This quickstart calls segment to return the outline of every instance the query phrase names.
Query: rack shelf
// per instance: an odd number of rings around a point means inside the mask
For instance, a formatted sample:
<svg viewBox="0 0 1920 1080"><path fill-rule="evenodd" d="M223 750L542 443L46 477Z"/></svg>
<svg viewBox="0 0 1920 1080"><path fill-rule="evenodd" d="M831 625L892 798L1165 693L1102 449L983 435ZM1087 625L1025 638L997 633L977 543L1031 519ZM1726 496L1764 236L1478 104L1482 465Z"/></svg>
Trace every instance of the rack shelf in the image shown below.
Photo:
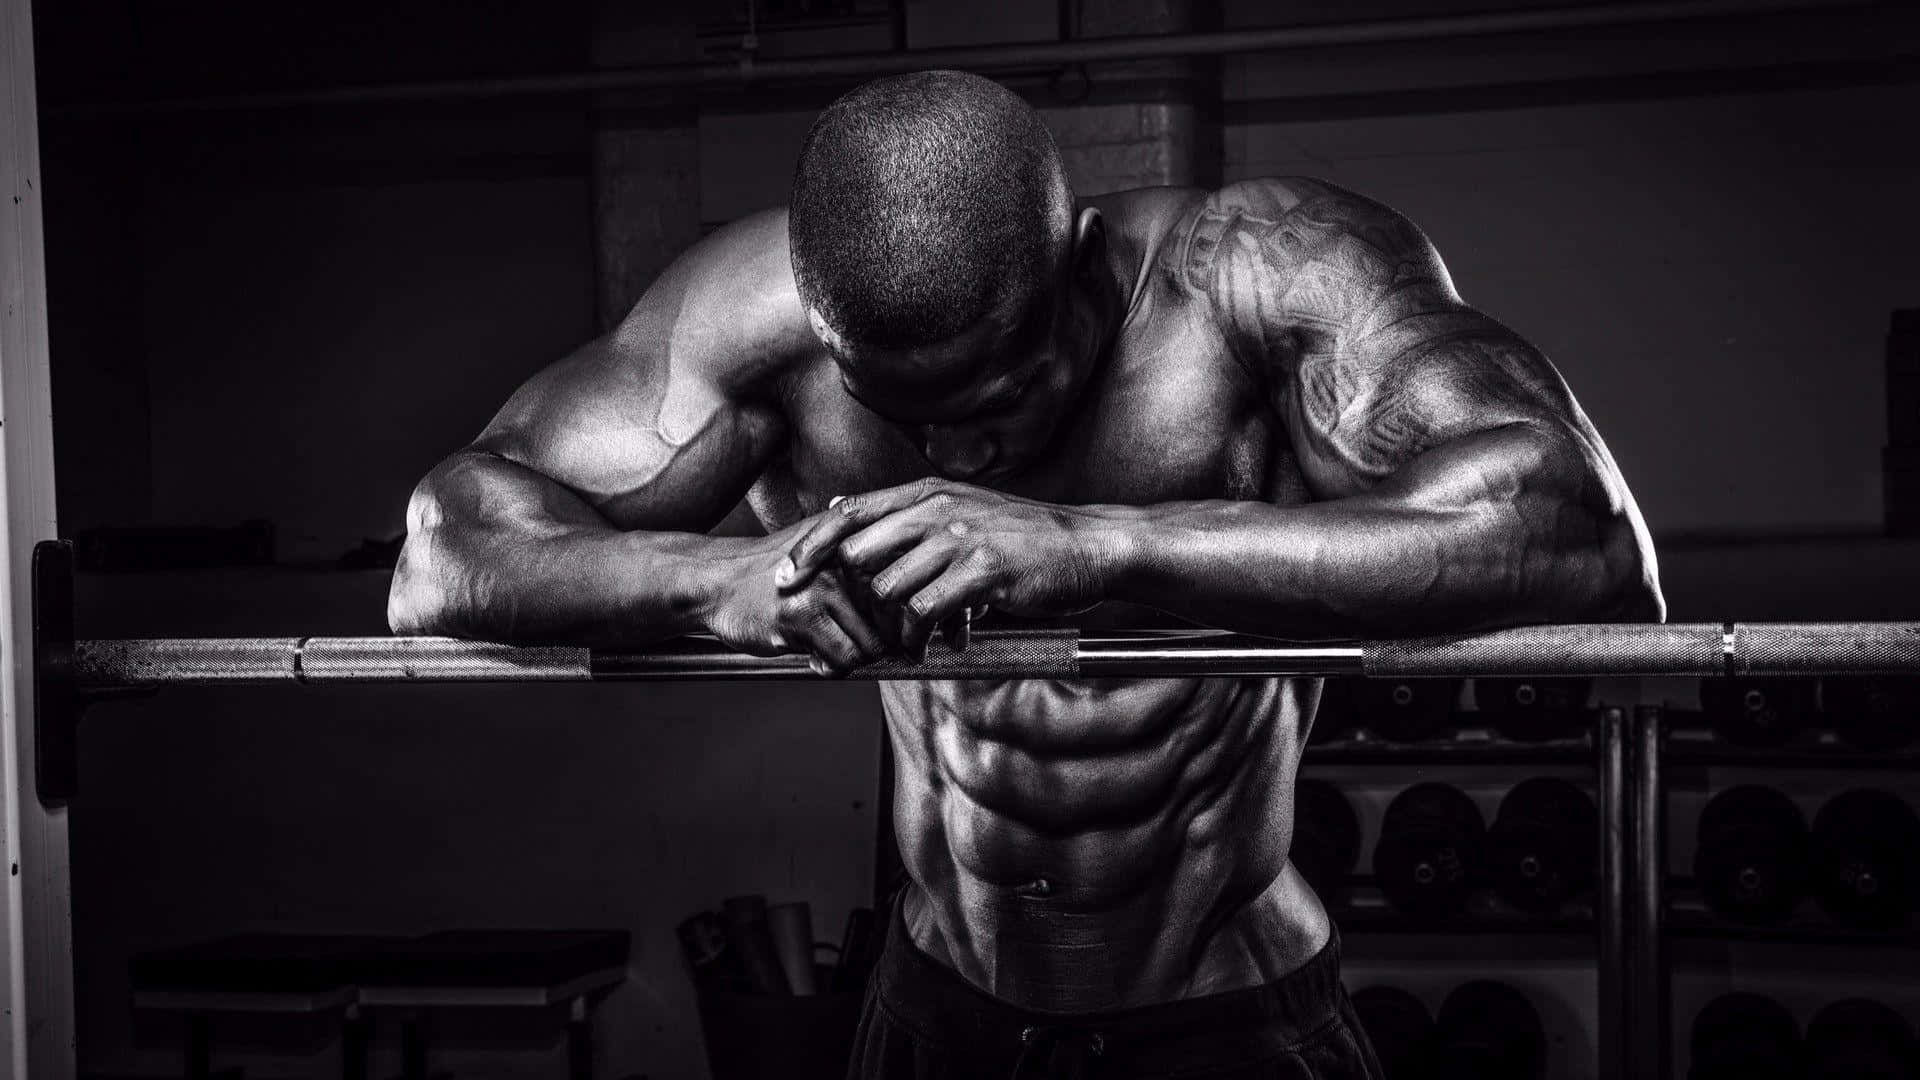
<svg viewBox="0 0 1920 1080"><path fill-rule="evenodd" d="M1810 901L1803 903L1786 921L1775 924L1755 924L1730 921L1714 913L1696 891L1675 889L1671 892L1663 928L1669 937L1696 940L1717 940L1805 945L1840 945L1915 949L1920 948L1920 928L1912 924L1885 930L1872 930L1846 926L1832 920Z"/></svg>
<svg viewBox="0 0 1920 1080"><path fill-rule="evenodd" d="M1911 745L1896 750L1880 751L1861 750L1841 741L1830 732L1805 733L1780 747L1744 747L1731 744L1698 730L1680 729L1667 732L1665 762L1677 766L1715 766L1793 769L1898 770L1920 770L1920 746Z"/></svg>
<svg viewBox="0 0 1920 1080"><path fill-rule="evenodd" d="M1520 743L1502 739L1463 737L1414 743L1396 743L1378 739L1349 739L1324 743L1310 743L1305 750L1302 762L1309 765L1592 765L1595 751L1590 738L1538 743Z"/></svg>
<svg viewBox="0 0 1920 1080"><path fill-rule="evenodd" d="M1593 935L1597 926L1591 901L1576 901L1557 914L1543 915L1519 911L1486 894L1475 894L1464 913L1440 919L1416 919L1390 906L1376 890L1355 887L1348 898L1330 907L1330 914L1344 934L1513 935Z"/></svg>
<svg viewBox="0 0 1920 1080"><path fill-rule="evenodd" d="M1548 915L1515 909L1490 889L1475 890L1462 913L1438 919L1411 917L1389 905L1371 874L1350 875L1342 889L1331 891L1329 913L1344 934L1402 941L1499 937L1526 941L1525 951L1552 950L1574 940L1588 942L1593 950L1601 1016L1597 1074L1609 1080L1635 1075L1629 1018L1631 985L1628 925L1629 872L1622 844L1632 822L1629 795L1630 730L1636 730L1642 717L1618 706L1590 709L1585 728L1570 737L1534 742L1513 740L1492 729L1484 713L1454 710L1445 735L1417 742L1394 742L1375 736L1359 721L1360 733L1334 740L1310 742L1303 752L1303 766L1485 766L1591 770L1602 833L1602 861L1595 889Z"/></svg>
<svg viewBox="0 0 1920 1080"><path fill-rule="evenodd" d="M1745 924L1722 918L1709 909L1695 880L1666 873L1668 768L1705 766L1801 769L1920 771L1920 743L1888 751L1865 751L1843 742L1813 714L1806 729L1778 747L1741 747L1721 741L1708 729L1701 714L1649 706L1635 710L1628 740L1632 747L1625 764L1625 832L1632 837L1630 866L1626 871L1628 960L1622 993L1625 1003L1623 1031L1627 1046L1641 1048L1628 1054L1629 1074L1656 1077L1671 1075L1671 1064L1665 1058L1673 1023L1670 992L1674 962L1669 943L1741 942L1907 951L1920 949L1920 927L1913 923L1884 931L1849 927L1832 920L1810 899L1779 924Z"/></svg>

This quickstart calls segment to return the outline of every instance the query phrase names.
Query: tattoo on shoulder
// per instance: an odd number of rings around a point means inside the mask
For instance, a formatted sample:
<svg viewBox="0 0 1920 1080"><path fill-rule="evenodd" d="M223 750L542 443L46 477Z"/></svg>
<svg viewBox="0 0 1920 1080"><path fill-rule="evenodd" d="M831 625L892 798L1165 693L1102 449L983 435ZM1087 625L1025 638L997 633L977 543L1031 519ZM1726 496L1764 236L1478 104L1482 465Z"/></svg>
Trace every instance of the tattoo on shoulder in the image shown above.
<svg viewBox="0 0 1920 1080"><path fill-rule="evenodd" d="M1294 392L1280 401L1313 458L1359 488L1372 485L1421 453L1451 439L1477 430L1565 411L1564 388L1536 349L1482 316L1481 325L1458 333L1434 335L1399 358L1361 363L1332 354L1309 354L1300 361Z"/></svg>
<svg viewBox="0 0 1920 1080"><path fill-rule="evenodd" d="M1200 208L1189 230L1182 262L1188 286L1208 296L1229 329L1244 345L1258 348L1275 344L1273 338L1299 334L1344 337L1371 332L1405 314L1438 309L1456 301L1445 270L1429 241L1409 220L1386 207L1320 181L1245 180L1219 191Z"/></svg>
<svg viewBox="0 0 1920 1080"><path fill-rule="evenodd" d="M1461 302L1434 247L1415 225L1389 208L1319 180L1249 180L1224 188L1199 209L1189 229L1180 262L1188 289L1207 297L1235 354L1249 370L1260 373L1311 460L1303 463L1335 486L1368 486L1426 449L1469 430L1554 408L1564 389L1542 355L1512 332Z"/></svg>

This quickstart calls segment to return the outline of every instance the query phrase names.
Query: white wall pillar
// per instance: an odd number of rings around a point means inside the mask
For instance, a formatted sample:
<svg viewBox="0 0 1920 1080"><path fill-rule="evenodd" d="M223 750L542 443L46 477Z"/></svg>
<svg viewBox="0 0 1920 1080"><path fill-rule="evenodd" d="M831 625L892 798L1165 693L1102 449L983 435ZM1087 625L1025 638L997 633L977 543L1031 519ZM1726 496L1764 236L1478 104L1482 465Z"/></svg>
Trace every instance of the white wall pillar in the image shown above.
<svg viewBox="0 0 1920 1080"><path fill-rule="evenodd" d="M71 1080L75 1072L68 838L66 810L42 807L34 793L31 657L22 652L31 642L31 553L35 542L55 536L53 457L42 215L30 0L0 0L0 499L7 511L2 531L8 571L0 580L0 769L4 822L0 830L0 916L5 938L0 943L1 1058L8 1076Z"/></svg>

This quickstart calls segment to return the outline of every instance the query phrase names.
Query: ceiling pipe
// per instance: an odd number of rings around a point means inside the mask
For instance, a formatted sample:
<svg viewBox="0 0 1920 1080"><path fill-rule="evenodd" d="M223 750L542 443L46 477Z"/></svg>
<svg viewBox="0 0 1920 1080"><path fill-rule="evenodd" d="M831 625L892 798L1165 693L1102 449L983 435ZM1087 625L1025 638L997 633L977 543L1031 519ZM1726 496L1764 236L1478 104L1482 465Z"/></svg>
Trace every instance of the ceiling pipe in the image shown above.
<svg viewBox="0 0 1920 1080"><path fill-rule="evenodd" d="M235 95L71 104L59 111L133 113L216 111L577 93L864 80L909 71L940 68L988 73L1143 60L1194 57L1637 25L1725 17L1880 6L1873 0L1666 0L1651 2L1371 21L1341 24L1030 42L789 58L728 60L550 75L309 89Z"/></svg>

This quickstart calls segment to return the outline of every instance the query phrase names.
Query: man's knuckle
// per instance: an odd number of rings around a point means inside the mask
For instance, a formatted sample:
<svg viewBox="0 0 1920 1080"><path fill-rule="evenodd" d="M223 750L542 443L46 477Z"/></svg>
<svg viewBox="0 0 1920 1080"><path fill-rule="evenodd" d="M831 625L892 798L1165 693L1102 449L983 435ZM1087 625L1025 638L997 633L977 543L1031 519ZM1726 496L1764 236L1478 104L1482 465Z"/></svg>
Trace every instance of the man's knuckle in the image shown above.
<svg viewBox="0 0 1920 1080"><path fill-rule="evenodd" d="M816 626L823 620L829 617L826 604L818 595L808 594L794 599L783 613L783 620L791 624L810 627Z"/></svg>

